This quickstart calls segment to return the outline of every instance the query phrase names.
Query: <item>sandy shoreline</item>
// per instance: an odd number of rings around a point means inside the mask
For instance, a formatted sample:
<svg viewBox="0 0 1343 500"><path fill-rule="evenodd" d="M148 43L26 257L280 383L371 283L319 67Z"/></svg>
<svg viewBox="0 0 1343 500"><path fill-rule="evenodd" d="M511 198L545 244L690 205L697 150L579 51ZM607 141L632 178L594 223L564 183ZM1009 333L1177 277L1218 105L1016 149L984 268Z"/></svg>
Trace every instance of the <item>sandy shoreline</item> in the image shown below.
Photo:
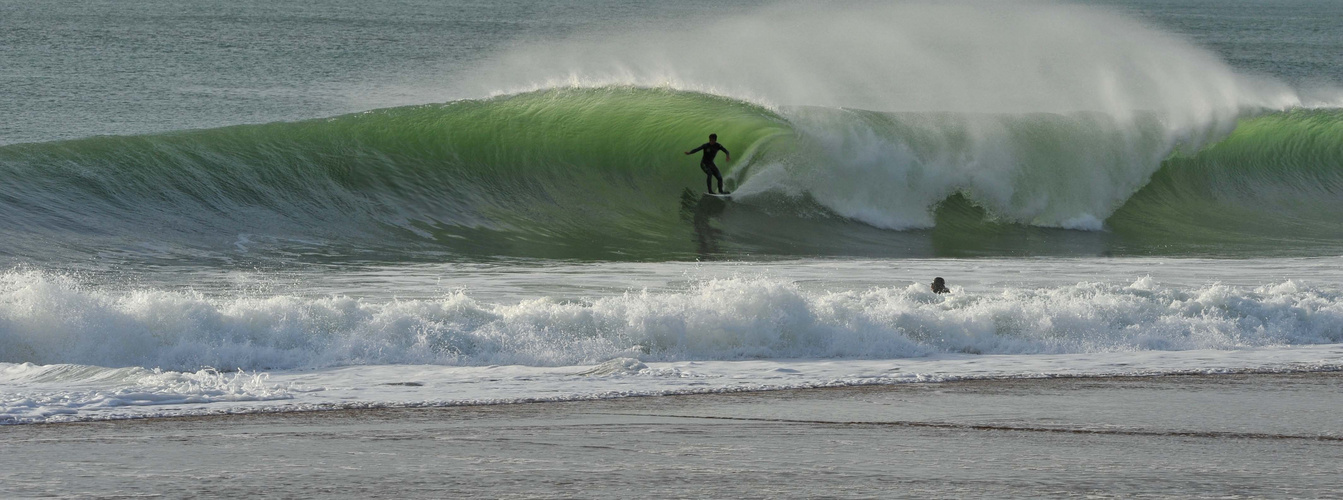
<svg viewBox="0 0 1343 500"><path fill-rule="evenodd" d="M995 380L439 408L346 410L7 426L0 428L0 497L238 496L445 497L625 497L635 493L663 497L830 497L1173 496L1323 497L1343 488L1343 373L1319 373Z"/></svg>

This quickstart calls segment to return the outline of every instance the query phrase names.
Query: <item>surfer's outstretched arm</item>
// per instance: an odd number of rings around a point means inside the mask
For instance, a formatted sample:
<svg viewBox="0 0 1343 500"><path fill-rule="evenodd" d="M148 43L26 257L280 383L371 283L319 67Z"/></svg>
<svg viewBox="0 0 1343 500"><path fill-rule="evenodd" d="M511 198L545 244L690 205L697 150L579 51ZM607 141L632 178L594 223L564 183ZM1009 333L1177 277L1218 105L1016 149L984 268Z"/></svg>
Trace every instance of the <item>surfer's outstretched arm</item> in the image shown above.
<svg viewBox="0 0 1343 500"><path fill-rule="evenodd" d="M701 146L686 152L685 151L685 155L690 155L694 153L702 150L706 146L702 145Z"/></svg>

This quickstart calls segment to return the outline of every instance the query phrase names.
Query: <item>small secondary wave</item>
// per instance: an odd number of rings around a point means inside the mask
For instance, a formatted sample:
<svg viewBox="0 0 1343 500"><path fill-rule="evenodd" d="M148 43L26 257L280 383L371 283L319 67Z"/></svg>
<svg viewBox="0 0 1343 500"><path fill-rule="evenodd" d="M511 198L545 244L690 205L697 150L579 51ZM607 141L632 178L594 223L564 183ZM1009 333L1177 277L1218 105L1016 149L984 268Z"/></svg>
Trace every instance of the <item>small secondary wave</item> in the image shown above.
<svg viewBox="0 0 1343 500"><path fill-rule="evenodd" d="M696 282L680 292L633 291L617 296L578 301L539 297L514 303L487 303L460 292L429 300L370 301L344 297L309 298L286 296L209 298L197 294L148 289L128 292L109 292L85 288L72 279L43 273L11 271L0 277L0 362L154 367L183 371L222 367L258 370L396 364L571 366L593 364L621 357L658 361L801 358L892 359L943 353L1000 354L1082 353L1151 350L1222 349L1343 342L1343 291L1302 286L1293 282L1254 288L1214 285L1189 289L1162 286L1147 277L1128 285L1084 283L1050 289L1008 289L997 295L961 293L938 297L921 285L834 292L803 290L791 282L760 278L735 278Z"/></svg>
<svg viewBox="0 0 1343 500"><path fill-rule="evenodd" d="M74 420L76 415L93 411L113 411L117 408L208 403L229 403L285 400L293 397L285 385L268 383L268 375L242 372L222 373L213 369L202 369L191 372L178 372L136 367L116 368L62 364L41 366L23 362L19 364L0 364L0 384L24 386L22 391L0 393L0 424Z"/></svg>

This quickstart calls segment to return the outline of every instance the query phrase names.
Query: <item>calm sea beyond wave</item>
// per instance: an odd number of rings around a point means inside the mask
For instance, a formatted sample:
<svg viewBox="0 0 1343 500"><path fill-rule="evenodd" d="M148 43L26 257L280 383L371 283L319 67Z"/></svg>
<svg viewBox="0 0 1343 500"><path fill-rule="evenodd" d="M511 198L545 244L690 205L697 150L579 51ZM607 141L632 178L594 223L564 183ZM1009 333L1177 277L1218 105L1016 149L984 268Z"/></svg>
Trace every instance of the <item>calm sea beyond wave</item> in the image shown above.
<svg viewBox="0 0 1343 500"><path fill-rule="evenodd" d="M330 409L447 406L954 381L1183 374L1318 373L1343 368L1343 3L1319 0L1020 2L399 1L239 2L0 2L0 381L0 425ZM731 151L717 159L731 198L706 196L696 148L712 133ZM951 293L932 293L932 278L945 277Z"/></svg>

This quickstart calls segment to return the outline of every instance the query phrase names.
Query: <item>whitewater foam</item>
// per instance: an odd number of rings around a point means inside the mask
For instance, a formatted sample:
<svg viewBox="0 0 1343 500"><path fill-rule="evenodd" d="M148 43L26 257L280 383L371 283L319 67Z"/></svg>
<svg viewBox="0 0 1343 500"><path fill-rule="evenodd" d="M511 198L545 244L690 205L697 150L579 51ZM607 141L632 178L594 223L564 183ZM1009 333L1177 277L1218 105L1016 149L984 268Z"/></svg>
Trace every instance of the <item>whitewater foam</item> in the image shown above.
<svg viewBox="0 0 1343 500"><path fill-rule="evenodd" d="M268 374L243 372L223 373L213 369L203 369L192 372L179 372L135 367L117 368L64 364L46 365L0 363L0 423L26 423L75 419L79 414L132 415L137 411L119 412L124 407L154 407L285 400L293 397L288 383L270 383Z"/></svg>
<svg viewBox="0 0 1343 500"><path fill-rule="evenodd" d="M941 353L1004 354L1045 354L1241 348L1343 342L1343 291L1288 283L1250 288L1215 284L1193 288L1165 287L1146 277L1129 285L1084 282L1053 288L1006 288L997 294L958 292L939 297L920 284L837 291L803 289L793 282L760 276L699 280L682 289L662 292L638 291L580 300L540 296L512 302L484 303L459 290L434 299L377 301L338 296L311 298L289 295L208 297L199 293L146 289L116 292L87 289L72 278L33 271L9 271L0 278L0 362L148 367L187 371L210 367L262 370L384 364L499 365L564 366L594 364L620 357L654 361L810 358L883 359L918 357Z"/></svg>
<svg viewBox="0 0 1343 500"><path fill-rule="evenodd" d="M201 290L16 269L0 275L0 422L17 423L348 408L462 405L1020 377L1090 376L1338 370L1343 364L1343 298L1335 258L1241 262L1119 259L1051 260L812 261L776 264L711 264L625 263L529 266L443 265L433 268L369 269L366 274L267 277L264 273L185 278L177 270L162 277L200 284ZM954 293L940 296L901 277L949 275ZM444 279L467 290L436 291ZM1285 274L1312 281L1278 281ZM1157 270L1169 281L1141 274Z"/></svg>
<svg viewBox="0 0 1343 500"><path fill-rule="evenodd" d="M194 379L203 374L161 373L131 380L109 379L75 385L41 384L6 378L6 374L47 371L53 367L0 364L0 425L179 416L287 412L343 409L406 408L592 400L631 397L944 382L963 380L1250 373L1293 373L1343 370L1343 350L1336 345L1245 349L1233 351L1149 351L1122 353L1008 356L949 354L902 360L772 360L647 362L621 357L596 366L550 368L518 366L453 367L414 365L379 365L227 376L226 381L251 380L242 386L232 382L220 387L218 374L205 373L207 388L185 391L153 379ZM85 371L109 371L99 367L73 367Z"/></svg>

